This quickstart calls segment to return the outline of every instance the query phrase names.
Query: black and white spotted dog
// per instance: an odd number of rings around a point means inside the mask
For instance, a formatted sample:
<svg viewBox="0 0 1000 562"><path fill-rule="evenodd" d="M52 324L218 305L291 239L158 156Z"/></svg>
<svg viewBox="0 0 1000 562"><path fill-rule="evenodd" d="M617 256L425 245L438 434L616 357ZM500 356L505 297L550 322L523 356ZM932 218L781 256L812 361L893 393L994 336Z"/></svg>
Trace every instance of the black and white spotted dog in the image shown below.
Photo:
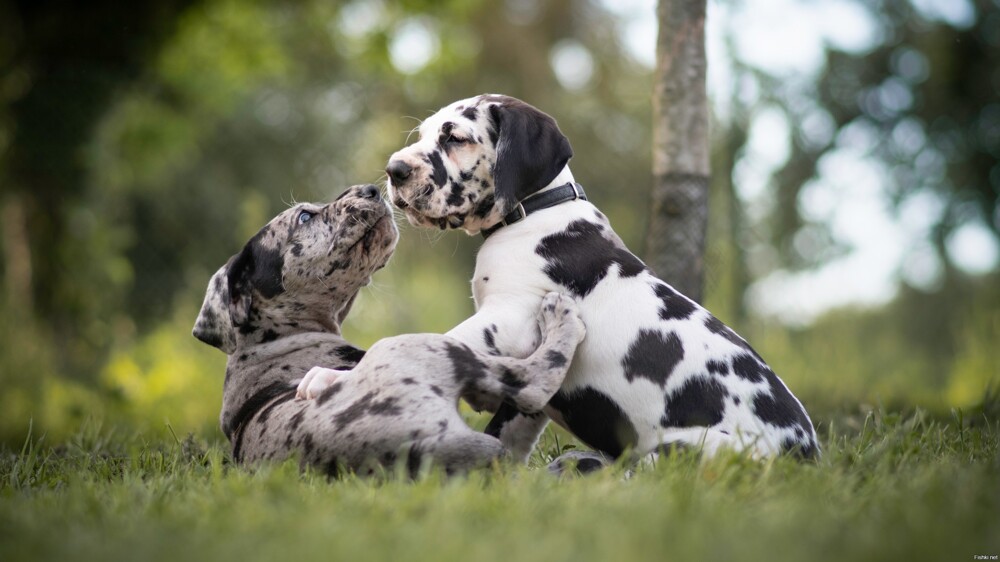
<svg viewBox="0 0 1000 562"><path fill-rule="evenodd" d="M695 446L708 456L725 447L761 458L787 451L814 458L819 452L812 423L803 407L753 349L728 327L658 277L624 246L604 215L588 202L567 166L573 149L552 118L528 104L506 96L484 95L452 103L419 125L419 141L391 155L387 168L391 200L414 225L459 229L488 236L479 251L472 285L477 313L446 334L482 353L525 357L534 349L537 334L530 328L541 297L554 290L576 296L588 334L578 349L561 388L544 412L593 448L616 458L628 449L638 456L668 446ZM491 422L486 432L499 436L518 458L526 458L547 419L520 415L506 404Z"/></svg>
<svg viewBox="0 0 1000 562"><path fill-rule="evenodd" d="M540 346L524 359L489 356L446 336L427 334L399 336L378 341L367 353L349 344L340 336L340 326L360 288L369 283L372 273L384 266L393 252L398 236L389 208L373 185L353 187L328 205L300 204L283 212L265 226L212 279L193 332L197 338L228 353L220 426L232 444L234 460L241 462L283 458L299 453L303 461L335 474L339 468L367 472L379 465L402 463L412 471L431 459L449 471L461 471L485 464L504 453L499 439L470 429L456 410L460 395L483 407L497 407L502 400L511 401L524 411L539 412L558 389L584 329L573 299L554 293L545 297L535 311L543 337Z"/></svg>

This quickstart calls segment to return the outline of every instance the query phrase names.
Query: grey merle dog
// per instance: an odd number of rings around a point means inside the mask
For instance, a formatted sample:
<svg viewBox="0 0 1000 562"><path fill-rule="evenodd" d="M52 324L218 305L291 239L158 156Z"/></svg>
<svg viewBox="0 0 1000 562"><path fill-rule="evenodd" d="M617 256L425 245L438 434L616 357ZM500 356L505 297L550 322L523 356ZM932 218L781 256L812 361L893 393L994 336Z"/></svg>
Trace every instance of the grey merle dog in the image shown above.
<svg viewBox="0 0 1000 562"><path fill-rule="evenodd" d="M486 236L478 253L472 287L477 313L446 334L479 352L499 356L526 357L536 345L530 330L539 301L552 290L574 295L589 334L577 350L565 380L544 411L547 416L602 453L615 458L628 451L637 456L672 447L694 447L711 456L722 448L746 452L757 459L789 451L810 459L819 453L814 428L804 408L750 345L702 307L677 292L627 249L606 218L586 197L570 171L571 145L551 117L518 99L497 95L483 95L451 103L419 125L419 140L391 155L387 168L390 198L413 225L445 229L452 228ZM524 413L509 403L502 406L486 430L525 460L548 418Z"/></svg>
<svg viewBox="0 0 1000 562"><path fill-rule="evenodd" d="M585 332L573 299L552 293L538 303L530 330L538 335L541 344L523 359L492 356L473 349L449 337L433 334L406 335L379 340L367 353L345 341L339 330L358 292L390 258L398 237L389 207L373 185L353 187L327 205L299 204L281 213L258 232L245 247L213 276L193 332L197 338L228 353L220 423L238 463L300 455L302 461L334 474L342 469L368 473L381 467L402 465L412 470L432 461L450 471L462 471L488 463L505 452L498 438L470 430L457 411L460 395L480 407L496 408L503 399L527 413L540 411L560 386L572 354Z"/></svg>

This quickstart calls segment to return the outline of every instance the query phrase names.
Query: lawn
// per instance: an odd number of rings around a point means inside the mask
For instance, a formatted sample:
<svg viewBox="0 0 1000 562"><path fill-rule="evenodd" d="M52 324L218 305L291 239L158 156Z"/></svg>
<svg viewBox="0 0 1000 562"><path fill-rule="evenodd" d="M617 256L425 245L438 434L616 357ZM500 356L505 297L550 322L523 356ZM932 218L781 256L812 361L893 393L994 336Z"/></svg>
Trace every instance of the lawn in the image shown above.
<svg viewBox="0 0 1000 562"><path fill-rule="evenodd" d="M224 444L171 436L127 435L92 425L61 445L47 446L43 439L29 439L21 451L3 451L0 468L0 560L289 560L307 558L334 560L668 560L974 560L976 555L1000 555L1000 451L995 417L981 410L934 419L925 413L844 415L820 425L825 455L820 462L803 464L786 457L761 464L733 455L702 462L687 452L626 473L624 467L591 476L554 478L539 467L564 444L555 432L547 431L529 468L501 466L451 480L433 472L414 482L391 475L374 479L345 478L331 481L316 473L301 473L294 461L249 471L230 466Z"/></svg>

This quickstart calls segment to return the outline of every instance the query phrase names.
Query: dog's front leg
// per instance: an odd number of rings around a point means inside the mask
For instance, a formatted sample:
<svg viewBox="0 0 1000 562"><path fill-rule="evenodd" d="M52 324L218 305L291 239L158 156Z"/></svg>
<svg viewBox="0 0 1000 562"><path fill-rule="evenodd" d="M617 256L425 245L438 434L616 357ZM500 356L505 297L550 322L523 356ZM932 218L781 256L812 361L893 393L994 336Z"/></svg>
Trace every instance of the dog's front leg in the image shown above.
<svg viewBox="0 0 1000 562"><path fill-rule="evenodd" d="M538 347L541 337L537 322L537 315L542 298L540 294L536 299L532 299L492 298L484 303L474 315L446 334L456 338L475 350L492 355L526 358ZM549 420L543 413L523 414L511 403L505 402L500 405L485 432L499 439L515 462L525 463Z"/></svg>
<svg viewBox="0 0 1000 562"><path fill-rule="evenodd" d="M543 412L528 414L520 412L512 403L504 401L484 431L488 435L498 438L510 454L511 459L522 464L526 463L549 419Z"/></svg>

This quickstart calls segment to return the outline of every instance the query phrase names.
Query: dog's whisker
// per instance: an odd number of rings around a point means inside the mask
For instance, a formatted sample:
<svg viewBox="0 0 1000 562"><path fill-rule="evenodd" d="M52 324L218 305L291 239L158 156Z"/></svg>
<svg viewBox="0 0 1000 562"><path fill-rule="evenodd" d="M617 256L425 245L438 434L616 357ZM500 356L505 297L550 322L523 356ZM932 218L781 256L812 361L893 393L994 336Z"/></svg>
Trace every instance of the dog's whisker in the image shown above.
<svg viewBox="0 0 1000 562"><path fill-rule="evenodd" d="M290 201L286 202L283 195L281 200L284 205L286 205L286 208L291 208L297 205L298 203L293 193L290 190L289 195Z"/></svg>

